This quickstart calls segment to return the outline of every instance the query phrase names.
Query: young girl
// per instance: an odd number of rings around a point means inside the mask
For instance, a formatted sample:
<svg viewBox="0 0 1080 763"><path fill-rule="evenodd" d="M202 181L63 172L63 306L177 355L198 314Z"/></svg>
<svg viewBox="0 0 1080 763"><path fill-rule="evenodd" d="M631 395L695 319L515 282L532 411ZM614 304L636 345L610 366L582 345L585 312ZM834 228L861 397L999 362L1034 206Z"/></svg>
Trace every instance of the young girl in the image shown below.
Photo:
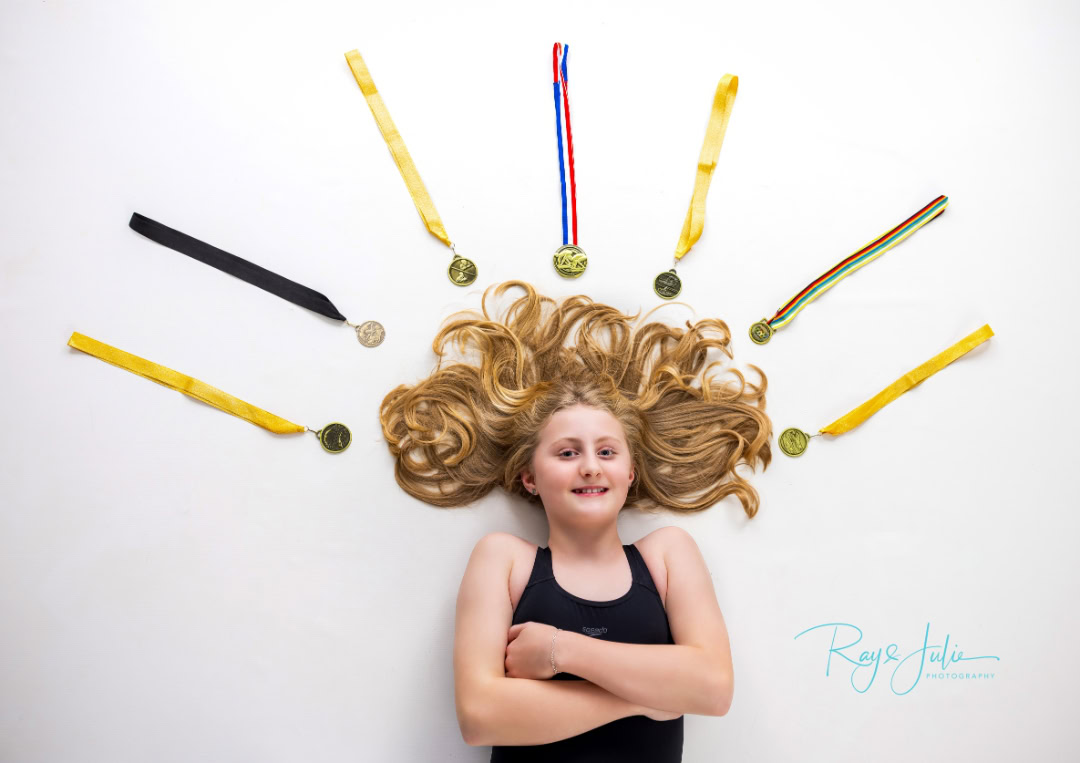
<svg viewBox="0 0 1080 763"><path fill-rule="evenodd" d="M732 702L733 676L728 636L706 565L691 535L675 526L659 528L633 544L621 543L616 518L624 508L697 512L734 493L750 518L757 512L757 493L734 469L739 464L768 466L771 425L764 413L766 380L751 385L736 369L726 384L711 373L723 360L708 361L711 348L730 358L728 327L721 320L703 319L683 330L655 322L632 327L630 316L580 295L557 304L518 280L485 290L481 314L470 311L450 317L432 344L440 361L430 377L413 386L401 385L384 398L380 413L384 435L396 460L396 480L409 494L440 507L469 505L498 485L544 510L549 524L548 544L542 548L509 533L493 532L480 539L470 557L458 594L453 658L457 715L465 743L493 746L491 761L679 761L682 751L684 713L723 716ZM498 297L514 286L526 291L499 318L488 315L488 292ZM445 363L454 345L462 357Z"/></svg>

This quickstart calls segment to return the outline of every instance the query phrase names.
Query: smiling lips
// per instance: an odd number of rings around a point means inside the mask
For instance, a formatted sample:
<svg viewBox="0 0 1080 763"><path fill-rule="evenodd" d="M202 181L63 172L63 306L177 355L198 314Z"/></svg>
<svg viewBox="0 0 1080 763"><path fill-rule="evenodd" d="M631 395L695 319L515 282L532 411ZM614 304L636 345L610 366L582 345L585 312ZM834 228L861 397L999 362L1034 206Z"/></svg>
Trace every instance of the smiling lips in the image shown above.
<svg viewBox="0 0 1080 763"><path fill-rule="evenodd" d="M572 490L575 494L589 497L602 495L608 492L608 488L598 487L586 487Z"/></svg>

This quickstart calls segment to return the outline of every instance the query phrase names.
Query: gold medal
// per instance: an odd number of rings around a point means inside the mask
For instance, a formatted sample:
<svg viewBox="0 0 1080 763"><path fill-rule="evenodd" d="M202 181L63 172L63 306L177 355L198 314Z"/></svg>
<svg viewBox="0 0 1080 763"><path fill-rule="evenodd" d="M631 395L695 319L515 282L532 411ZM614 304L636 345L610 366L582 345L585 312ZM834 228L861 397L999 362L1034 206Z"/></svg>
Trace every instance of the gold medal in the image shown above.
<svg viewBox="0 0 1080 763"><path fill-rule="evenodd" d="M378 92L369 71L358 50L346 52L345 57L354 77L364 96L418 211L429 232L454 251L454 257L447 270L448 279L457 286L468 286L477 279L477 267L472 261L457 254L434 204L405 145L403 140Z"/></svg>
<svg viewBox="0 0 1080 763"><path fill-rule="evenodd" d="M473 283L477 277L477 266L469 259L455 254L455 255L447 270L447 274L452 283L459 286L467 286Z"/></svg>
<svg viewBox="0 0 1080 763"><path fill-rule="evenodd" d="M335 422L327 425L314 433L318 436L320 443L325 450L331 453L340 453L347 449L351 443L351 432L343 423Z"/></svg>
<svg viewBox="0 0 1080 763"><path fill-rule="evenodd" d="M553 84L555 95L555 116L562 205L562 245L553 256L553 265L559 275L565 278L578 278L586 271L587 259L584 251L578 245L578 217L576 199L576 187L573 140L570 124L570 107L567 70L569 45L555 43L552 50ZM569 186L569 200L567 192Z"/></svg>
<svg viewBox="0 0 1080 763"><path fill-rule="evenodd" d="M822 429L816 434L810 435L796 428L785 429L778 438L778 443L782 451L788 456L799 456L806 450L809 439L827 434L837 436L856 428L872 415L910 389L922 382L994 335L989 324L983 326L895 381L873 397Z"/></svg>
<svg viewBox="0 0 1080 763"><path fill-rule="evenodd" d="M655 292L661 297L665 299L672 299L680 294L682 287L682 283L674 268L670 270L660 273L654 278L653 287Z"/></svg>
<svg viewBox="0 0 1080 763"><path fill-rule="evenodd" d="M351 441L351 434L345 425L335 422L318 431L290 421L257 407L194 378L126 352L74 331L68 342L69 346L130 372L153 381L277 434L288 434L310 432L318 436L322 445L328 452L335 453L345 450Z"/></svg>
<svg viewBox="0 0 1080 763"><path fill-rule="evenodd" d="M355 330L358 341L366 347L374 347L379 345L383 342L385 335L385 329L378 321L370 320L355 326Z"/></svg>
<svg viewBox="0 0 1080 763"><path fill-rule="evenodd" d="M568 278L577 278L585 272L587 265L587 256L580 247L573 245L563 245L553 255L553 263L556 270L561 276Z"/></svg>
<svg viewBox="0 0 1080 763"><path fill-rule="evenodd" d="M690 250L699 239L703 231L706 207L706 198L719 155L738 88L738 77L726 73L717 85L704 141L698 162L693 191L689 207L674 255L676 263ZM653 286L655 292L664 299L672 299L680 293L682 286L673 269L656 277Z"/></svg>
<svg viewBox="0 0 1080 763"><path fill-rule="evenodd" d="M766 344L771 338L773 331L766 318L762 320L752 325L749 331L750 337L754 343L761 345Z"/></svg>
<svg viewBox="0 0 1080 763"><path fill-rule="evenodd" d="M801 455L806 449L810 438L810 435L796 428L788 428L783 431L778 439L778 443L782 451L787 455L792 457Z"/></svg>
<svg viewBox="0 0 1080 763"><path fill-rule="evenodd" d="M792 321L806 306L845 278L882 255L943 213L949 202L948 197L941 195L903 222L889 230L837 264L821 275L777 310L771 318L764 318L749 330L754 343L761 344L768 342L772 335Z"/></svg>

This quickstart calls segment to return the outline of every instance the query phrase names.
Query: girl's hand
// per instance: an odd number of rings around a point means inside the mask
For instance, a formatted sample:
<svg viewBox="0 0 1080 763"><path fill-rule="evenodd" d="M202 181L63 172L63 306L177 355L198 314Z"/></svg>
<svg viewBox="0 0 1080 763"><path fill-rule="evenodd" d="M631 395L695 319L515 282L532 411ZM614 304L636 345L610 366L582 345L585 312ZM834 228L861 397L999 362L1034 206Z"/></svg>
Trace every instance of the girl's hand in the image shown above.
<svg viewBox="0 0 1080 763"><path fill-rule="evenodd" d="M511 626L508 632L508 641L504 663L506 676L513 678L549 679L554 675L551 665L551 655L552 637L556 630L554 626L529 621ZM555 648L556 667L559 667L559 641L556 637Z"/></svg>

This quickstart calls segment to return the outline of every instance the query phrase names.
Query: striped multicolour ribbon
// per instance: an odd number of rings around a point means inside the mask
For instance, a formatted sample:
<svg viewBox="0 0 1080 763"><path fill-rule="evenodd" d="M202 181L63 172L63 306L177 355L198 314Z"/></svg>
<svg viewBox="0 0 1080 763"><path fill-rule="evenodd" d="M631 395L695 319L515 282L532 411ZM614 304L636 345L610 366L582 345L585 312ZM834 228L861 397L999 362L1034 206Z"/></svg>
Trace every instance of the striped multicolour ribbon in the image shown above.
<svg viewBox="0 0 1080 763"><path fill-rule="evenodd" d="M941 195L903 222L891 229L845 259L815 280L782 306L771 319L767 321L769 328L775 330L789 323L804 307L841 280L898 244L931 220L942 213L949 202L948 197Z"/></svg>
<svg viewBox="0 0 1080 763"><path fill-rule="evenodd" d="M567 62L569 46L556 42L553 47L553 85L555 106L557 141L562 201L562 223L563 245L578 245L576 199L576 183L574 169L574 158L568 93ZM567 176L570 183L570 203L568 208L567 197ZM566 150L564 152L564 130ZM572 231L572 242L569 238Z"/></svg>

